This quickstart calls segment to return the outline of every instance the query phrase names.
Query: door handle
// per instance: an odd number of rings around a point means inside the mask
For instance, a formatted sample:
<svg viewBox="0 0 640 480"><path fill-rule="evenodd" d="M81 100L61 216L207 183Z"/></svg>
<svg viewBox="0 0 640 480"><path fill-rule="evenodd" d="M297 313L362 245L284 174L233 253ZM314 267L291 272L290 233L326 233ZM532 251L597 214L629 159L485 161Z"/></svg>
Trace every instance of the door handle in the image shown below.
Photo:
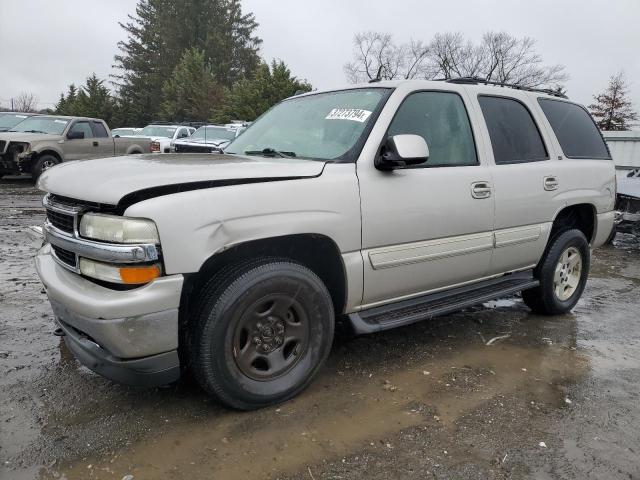
<svg viewBox="0 0 640 480"><path fill-rule="evenodd" d="M471 194L473 198L478 199L485 199L491 197L491 186L489 182L485 181L479 181L471 183Z"/></svg>
<svg viewBox="0 0 640 480"><path fill-rule="evenodd" d="M544 189L548 191L556 190L560 184L555 176L546 176L543 181Z"/></svg>
<svg viewBox="0 0 640 480"><path fill-rule="evenodd" d="M99 145L98 141L93 141L93 145L94 147L98 147Z"/></svg>

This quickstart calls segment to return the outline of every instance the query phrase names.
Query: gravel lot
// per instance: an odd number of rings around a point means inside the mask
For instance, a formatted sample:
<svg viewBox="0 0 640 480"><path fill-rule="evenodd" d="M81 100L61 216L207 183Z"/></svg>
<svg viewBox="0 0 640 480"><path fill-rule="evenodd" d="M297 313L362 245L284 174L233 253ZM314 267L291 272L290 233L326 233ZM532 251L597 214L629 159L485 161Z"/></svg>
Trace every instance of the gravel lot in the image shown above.
<svg viewBox="0 0 640 480"><path fill-rule="evenodd" d="M34 249L22 229L43 222L40 195L27 180L11 179L0 181L0 479L123 479L233 479L237 478L336 479L459 478L472 479L627 479L640 477L640 243L630 236L620 236L614 246L598 250L594 255L592 273L585 294L572 315L545 319L531 314L518 299L508 299L410 327L359 338L337 337L329 361L318 380L301 396L281 406L242 414L219 407L188 380L162 389L138 389L116 385L79 366L58 337L53 336L52 313L33 268Z"/></svg>

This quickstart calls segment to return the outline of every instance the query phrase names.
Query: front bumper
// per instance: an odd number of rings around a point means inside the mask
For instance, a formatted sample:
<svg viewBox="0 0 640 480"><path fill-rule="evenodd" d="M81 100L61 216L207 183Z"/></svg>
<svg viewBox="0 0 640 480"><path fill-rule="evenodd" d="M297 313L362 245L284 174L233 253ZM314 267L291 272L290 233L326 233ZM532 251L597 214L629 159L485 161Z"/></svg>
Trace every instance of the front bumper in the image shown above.
<svg viewBox="0 0 640 480"><path fill-rule="evenodd" d="M60 266L53 258L50 245L45 245L36 255L36 268L51 303L57 321L65 333L65 340L69 348L83 365L104 376L122 383L148 386L165 384L177 380L180 374L178 355L178 313L183 281L182 275L174 275L160 278L142 287L121 291L100 286Z"/></svg>

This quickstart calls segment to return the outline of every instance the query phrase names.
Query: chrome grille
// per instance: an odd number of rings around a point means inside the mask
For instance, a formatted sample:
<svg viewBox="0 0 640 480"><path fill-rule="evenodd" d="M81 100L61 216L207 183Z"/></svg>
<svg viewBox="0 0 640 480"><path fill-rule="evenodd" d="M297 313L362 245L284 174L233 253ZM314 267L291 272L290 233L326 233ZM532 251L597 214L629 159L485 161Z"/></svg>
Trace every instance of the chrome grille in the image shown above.
<svg viewBox="0 0 640 480"><path fill-rule="evenodd" d="M57 228L65 232L70 233L74 233L74 216L62 213L48 208L46 211L47 218L52 225Z"/></svg>
<svg viewBox="0 0 640 480"><path fill-rule="evenodd" d="M77 262L76 255L72 252L54 245L52 245L53 250L57 258L62 262L71 267L76 268L77 266Z"/></svg>

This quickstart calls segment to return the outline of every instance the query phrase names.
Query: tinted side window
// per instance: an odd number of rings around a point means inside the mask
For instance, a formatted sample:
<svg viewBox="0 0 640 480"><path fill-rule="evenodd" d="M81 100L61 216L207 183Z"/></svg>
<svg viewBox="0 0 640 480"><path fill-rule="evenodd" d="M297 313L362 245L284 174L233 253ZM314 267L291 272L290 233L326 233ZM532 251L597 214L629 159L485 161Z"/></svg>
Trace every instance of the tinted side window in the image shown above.
<svg viewBox="0 0 640 480"><path fill-rule="evenodd" d="M108 137L107 131L106 130L104 126L101 122L92 122L94 136L98 138L104 138Z"/></svg>
<svg viewBox="0 0 640 480"><path fill-rule="evenodd" d="M468 116L462 100L457 94L446 92L416 92L407 97L399 108L389 128L388 135L413 134L423 136L429 148L430 156L424 167L473 165L478 164L474 140Z"/></svg>
<svg viewBox="0 0 640 480"><path fill-rule="evenodd" d="M93 136L93 135L90 125L88 121L78 121L71 127L70 132L82 132L84 133L84 137L85 139L94 137Z"/></svg>
<svg viewBox="0 0 640 480"><path fill-rule="evenodd" d="M610 159L610 155L605 143L597 127L591 117L585 109L578 105L562 101L541 98L538 101L554 132L566 157L573 158Z"/></svg>
<svg viewBox="0 0 640 480"><path fill-rule="evenodd" d="M548 158L547 152L540 133L528 109L521 103L512 99L488 96L479 96L479 101L488 129L496 164L508 164L544 160Z"/></svg>

